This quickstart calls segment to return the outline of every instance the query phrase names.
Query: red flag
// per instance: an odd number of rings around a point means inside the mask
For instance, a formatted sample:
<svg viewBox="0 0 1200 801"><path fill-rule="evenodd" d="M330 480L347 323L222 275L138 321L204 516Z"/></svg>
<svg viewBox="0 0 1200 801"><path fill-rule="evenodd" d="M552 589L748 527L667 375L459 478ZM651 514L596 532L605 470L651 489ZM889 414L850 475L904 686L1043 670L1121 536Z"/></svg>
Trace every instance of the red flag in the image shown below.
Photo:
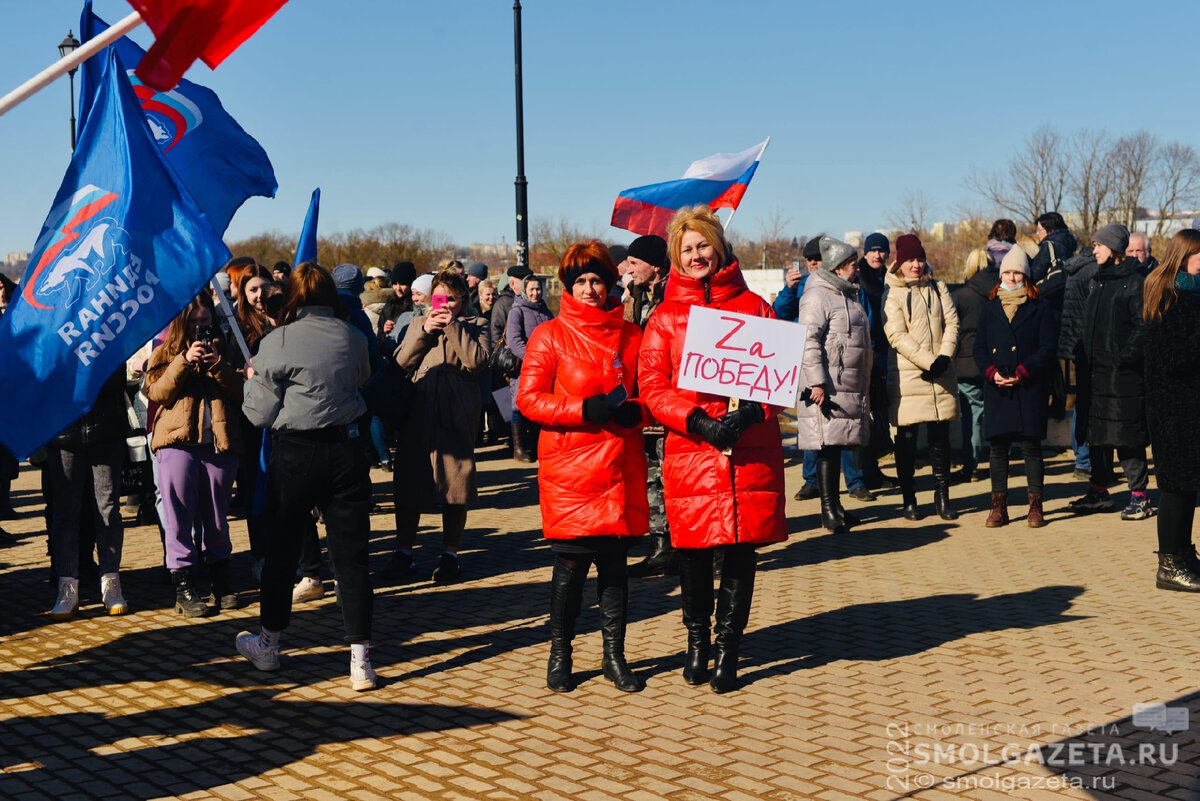
<svg viewBox="0 0 1200 801"><path fill-rule="evenodd" d="M135 74L143 83L160 91L167 91L176 86L188 68L198 57L214 69L239 46L253 35L287 0L129 0L155 35L156 39L138 66Z"/></svg>

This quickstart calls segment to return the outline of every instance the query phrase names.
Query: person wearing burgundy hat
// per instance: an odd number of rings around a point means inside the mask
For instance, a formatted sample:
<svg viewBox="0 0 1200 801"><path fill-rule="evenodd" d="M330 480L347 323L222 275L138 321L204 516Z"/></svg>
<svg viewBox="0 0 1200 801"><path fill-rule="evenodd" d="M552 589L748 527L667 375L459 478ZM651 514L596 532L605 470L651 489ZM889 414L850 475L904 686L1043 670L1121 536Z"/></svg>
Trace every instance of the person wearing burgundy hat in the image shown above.
<svg viewBox="0 0 1200 801"><path fill-rule="evenodd" d="M914 488L916 443L919 424L926 423L935 485L935 508L941 519L954 520L958 516L949 504L950 466L949 424L959 417L957 377L953 360L958 343L958 316L946 285L932 277L923 247L917 236L909 233L896 240L896 260L886 278L889 289L884 304L884 329L891 347L888 362L888 387L890 422L898 428L895 445L897 472L902 492L904 518L911 520L920 520Z"/></svg>

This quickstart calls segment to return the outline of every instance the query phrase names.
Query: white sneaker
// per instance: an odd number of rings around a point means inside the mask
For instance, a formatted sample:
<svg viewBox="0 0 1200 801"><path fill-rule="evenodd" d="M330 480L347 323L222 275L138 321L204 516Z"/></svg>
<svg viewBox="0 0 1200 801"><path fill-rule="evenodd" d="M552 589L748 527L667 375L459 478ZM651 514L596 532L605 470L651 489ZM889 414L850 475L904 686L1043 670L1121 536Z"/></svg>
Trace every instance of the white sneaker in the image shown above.
<svg viewBox="0 0 1200 801"><path fill-rule="evenodd" d="M49 613L51 619L57 621L65 621L71 619L77 610L79 605L78 578L59 578L58 594L54 605Z"/></svg>
<svg viewBox="0 0 1200 801"><path fill-rule="evenodd" d="M352 657L350 668L350 677L352 689L358 691L374 690L377 686L377 676L369 660L369 659L362 662L355 662Z"/></svg>
<svg viewBox="0 0 1200 801"><path fill-rule="evenodd" d="M318 599L324 596L325 592L323 584L319 579L305 576L301 578L299 582L294 586L292 598L293 604L305 602Z"/></svg>
<svg viewBox="0 0 1200 801"><path fill-rule="evenodd" d="M128 605L123 597L118 572L103 574L100 580L102 599L107 612L110 616L126 615L129 611Z"/></svg>
<svg viewBox="0 0 1200 801"><path fill-rule="evenodd" d="M263 645L259 634L246 631L242 631L237 636L235 642L237 651L246 658L258 669L262 671L273 671L279 668L279 646L272 648Z"/></svg>

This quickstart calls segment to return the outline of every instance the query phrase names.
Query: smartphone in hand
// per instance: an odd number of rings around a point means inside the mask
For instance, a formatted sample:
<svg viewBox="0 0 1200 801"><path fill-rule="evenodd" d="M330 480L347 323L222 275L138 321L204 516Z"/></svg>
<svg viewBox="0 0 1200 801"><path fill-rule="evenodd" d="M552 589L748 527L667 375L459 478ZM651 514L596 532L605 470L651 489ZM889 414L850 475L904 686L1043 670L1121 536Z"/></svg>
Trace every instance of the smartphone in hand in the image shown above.
<svg viewBox="0 0 1200 801"><path fill-rule="evenodd" d="M448 304L449 296L443 293L439 293L431 295L431 310L438 310L445 307Z"/></svg>
<svg viewBox="0 0 1200 801"><path fill-rule="evenodd" d="M628 392L623 384L618 384L614 389L607 394L605 399L609 406L614 408L618 407L628 399Z"/></svg>

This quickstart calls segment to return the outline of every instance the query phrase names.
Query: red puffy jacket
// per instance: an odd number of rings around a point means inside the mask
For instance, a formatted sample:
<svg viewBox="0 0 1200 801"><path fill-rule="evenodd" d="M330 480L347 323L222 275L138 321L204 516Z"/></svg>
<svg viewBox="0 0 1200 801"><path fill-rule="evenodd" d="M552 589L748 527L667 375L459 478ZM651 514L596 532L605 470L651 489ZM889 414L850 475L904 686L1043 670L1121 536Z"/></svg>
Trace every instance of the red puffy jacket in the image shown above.
<svg viewBox="0 0 1200 801"><path fill-rule="evenodd" d="M666 287L664 300L651 316L644 334L639 363L639 390L651 414L668 428L663 465L664 496L672 543L680 548L703 548L737 543L768 544L787 539L782 442L775 408L767 407L767 419L746 429L728 456L686 431L687 416L698 407L718 420L727 411L727 398L675 387L684 344L690 307L696 305L764 317L774 317L771 306L749 290L735 261L706 281L672 272Z"/></svg>
<svg viewBox="0 0 1200 801"><path fill-rule="evenodd" d="M559 317L536 327L529 341L520 376L516 404L522 415L542 425L538 449L538 479L544 536L549 540L601 535L629 537L646 535L649 527L648 484L643 438L639 428L625 428L613 420L603 425L583 419L583 401L590 396L609 393L621 382L630 396L634 395L642 331L637 325L623 320L623 306L602 310L580 303L564 293Z"/></svg>

